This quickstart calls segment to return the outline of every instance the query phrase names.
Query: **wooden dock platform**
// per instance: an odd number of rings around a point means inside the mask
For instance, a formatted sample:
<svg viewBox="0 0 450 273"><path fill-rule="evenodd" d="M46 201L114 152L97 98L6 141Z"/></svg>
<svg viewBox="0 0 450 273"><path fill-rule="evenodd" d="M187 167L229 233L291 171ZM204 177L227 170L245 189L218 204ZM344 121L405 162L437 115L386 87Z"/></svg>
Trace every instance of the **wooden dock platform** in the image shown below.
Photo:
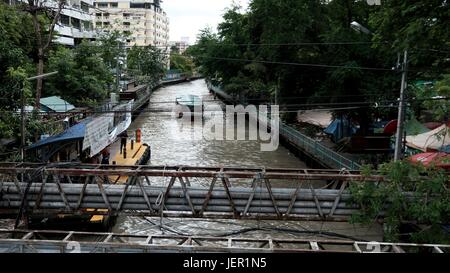
<svg viewBox="0 0 450 273"><path fill-rule="evenodd" d="M120 141L119 146L115 154L112 158L111 163L117 165L127 165L131 166L136 165L146 165L150 158L150 147L146 144L138 143L134 143L132 150L132 146L131 141L128 141L126 147L126 157L124 157L124 154L120 152ZM112 184L125 184L128 180L128 176L109 176L109 179Z"/></svg>
<svg viewBox="0 0 450 273"><path fill-rule="evenodd" d="M111 148L111 153L112 155L110 163L117 165L127 165L131 166L136 165L146 165L150 159L151 154L149 145L141 143L136 143L132 144L130 140L127 141L126 150L126 158L120 150L120 140L115 142ZM119 176L108 176L109 180L111 184L127 184L129 177L127 176ZM91 223L98 223L102 222L106 220L104 215L93 215L90 220ZM109 210L95 209L87 209L88 212L98 211L101 212L106 212Z"/></svg>

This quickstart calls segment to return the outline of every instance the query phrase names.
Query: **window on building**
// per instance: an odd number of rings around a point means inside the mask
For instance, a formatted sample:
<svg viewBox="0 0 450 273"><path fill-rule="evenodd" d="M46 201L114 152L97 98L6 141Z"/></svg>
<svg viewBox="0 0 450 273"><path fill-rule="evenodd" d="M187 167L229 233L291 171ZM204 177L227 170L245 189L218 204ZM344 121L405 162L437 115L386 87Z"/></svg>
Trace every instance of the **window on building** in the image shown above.
<svg viewBox="0 0 450 273"><path fill-rule="evenodd" d="M129 26L132 24L129 22L123 22L123 25L125 26Z"/></svg>
<svg viewBox="0 0 450 273"><path fill-rule="evenodd" d="M130 3L130 8L134 8L147 9L151 9L151 3Z"/></svg>
<svg viewBox="0 0 450 273"><path fill-rule="evenodd" d="M84 30L88 31L92 30L92 25L90 21L83 21L83 24Z"/></svg>
<svg viewBox="0 0 450 273"><path fill-rule="evenodd" d="M98 17L102 17L100 16L103 14L99 13L94 14Z"/></svg>
<svg viewBox="0 0 450 273"><path fill-rule="evenodd" d="M97 7L102 8L107 8L108 7L108 3L97 3Z"/></svg>
<svg viewBox="0 0 450 273"><path fill-rule="evenodd" d="M81 2L81 8L83 11L88 13L89 11L89 4L84 2Z"/></svg>
<svg viewBox="0 0 450 273"><path fill-rule="evenodd" d="M96 22L96 27L102 27L102 22Z"/></svg>
<svg viewBox="0 0 450 273"><path fill-rule="evenodd" d="M80 19L75 18L71 18L71 22L72 26L73 27L77 29L81 30L81 23Z"/></svg>
<svg viewBox="0 0 450 273"><path fill-rule="evenodd" d="M110 3L110 7L113 8L117 8L118 7L118 3Z"/></svg>
<svg viewBox="0 0 450 273"><path fill-rule="evenodd" d="M60 18L60 23L64 26L70 26L70 17L66 15L61 15Z"/></svg>
<svg viewBox="0 0 450 273"><path fill-rule="evenodd" d="M143 8L145 7L144 3L130 3L130 8Z"/></svg>

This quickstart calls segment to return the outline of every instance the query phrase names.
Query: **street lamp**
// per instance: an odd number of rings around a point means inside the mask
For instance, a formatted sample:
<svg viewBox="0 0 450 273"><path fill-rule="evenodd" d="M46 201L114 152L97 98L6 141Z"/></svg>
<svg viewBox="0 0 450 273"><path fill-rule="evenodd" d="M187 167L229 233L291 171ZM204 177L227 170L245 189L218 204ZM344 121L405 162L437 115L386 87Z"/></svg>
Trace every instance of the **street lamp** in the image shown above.
<svg viewBox="0 0 450 273"><path fill-rule="evenodd" d="M372 34L372 32L368 29L362 25L355 21L353 21L352 23L351 21L350 27L356 31L358 32L362 32L366 34Z"/></svg>
<svg viewBox="0 0 450 273"><path fill-rule="evenodd" d="M25 100L24 91L22 87L21 94L21 162L24 162L25 154ZM29 81L44 78L54 75L58 73L58 70L54 72L48 73L27 78L25 79Z"/></svg>
<svg viewBox="0 0 450 273"><path fill-rule="evenodd" d="M403 60L400 65L400 55L396 68L402 71L401 87L400 92L399 104L397 126L396 138L394 156L394 161L398 161L402 159L403 155L403 141L404 127L405 105L405 92L407 84L407 72L408 52L409 51L405 50L403 56ZM355 21L350 23L350 27L356 31L371 35L374 35L371 31L362 25Z"/></svg>

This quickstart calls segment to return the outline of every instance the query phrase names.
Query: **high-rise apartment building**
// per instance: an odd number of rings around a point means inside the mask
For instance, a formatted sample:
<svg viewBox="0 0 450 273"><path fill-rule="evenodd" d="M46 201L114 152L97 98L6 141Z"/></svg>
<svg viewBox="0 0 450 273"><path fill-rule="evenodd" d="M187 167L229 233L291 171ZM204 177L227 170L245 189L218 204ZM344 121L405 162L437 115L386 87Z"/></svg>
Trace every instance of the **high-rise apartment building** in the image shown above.
<svg viewBox="0 0 450 273"><path fill-rule="evenodd" d="M91 14L94 15L94 26L98 29L111 29L120 31L127 36L127 46L130 47L134 45L141 46L153 45L159 47L166 47L169 43L169 20L166 14L161 8L159 0L94 0L91 10Z"/></svg>
<svg viewBox="0 0 450 273"><path fill-rule="evenodd" d="M95 38L95 33L93 27L93 17L90 13L90 8L92 5L93 0L67 0L61 12L59 21L55 26L55 42L61 44L68 46L73 46L84 38L91 39ZM42 0L37 3L49 8L49 10L56 10L57 1L55 0L46 1ZM11 5L20 4L27 4L27 0L5 0L3 1Z"/></svg>
<svg viewBox="0 0 450 273"><path fill-rule="evenodd" d="M96 36L94 31L93 24L93 17L90 13L89 10L92 5L93 0L66 0L65 8L61 12L60 19L58 23L55 27L55 31L57 32L57 38L56 42L60 43L65 45L72 46L76 44L83 39L92 39Z"/></svg>

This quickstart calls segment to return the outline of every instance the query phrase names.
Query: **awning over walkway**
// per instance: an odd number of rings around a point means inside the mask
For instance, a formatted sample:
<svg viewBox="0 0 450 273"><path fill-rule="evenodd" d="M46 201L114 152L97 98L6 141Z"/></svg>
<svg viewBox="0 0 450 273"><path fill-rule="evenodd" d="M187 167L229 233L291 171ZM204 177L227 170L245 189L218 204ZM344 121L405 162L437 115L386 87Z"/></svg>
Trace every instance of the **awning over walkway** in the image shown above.
<svg viewBox="0 0 450 273"><path fill-rule="evenodd" d="M49 137L45 139L39 141L29 146L27 149L31 150L32 149L36 149L44 146L53 145L64 142L70 142L74 141L83 140L83 139L85 135L85 131L86 125L91 119L87 119L85 120L84 120L78 124L71 127L62 133L54 136Z"/></svg>
<svg viewBox="0 0 450 273"><path fill-rule="evenodd" d="M406 145L412 148L414 148L425 152L430 151L438 151L449 145L450 145L450 127L444 124L434 130L420 134L416 135L406 136Z"/></svg>
<svg viewBox="0 0 450 273"><path fill-rule="evenodd" d="M327 128L333 121L332 113L330 111L312 110L308 110L306 111L302 111L298 113L297 118L299 122L302 122L316 125L322 128Z"/></svg>

